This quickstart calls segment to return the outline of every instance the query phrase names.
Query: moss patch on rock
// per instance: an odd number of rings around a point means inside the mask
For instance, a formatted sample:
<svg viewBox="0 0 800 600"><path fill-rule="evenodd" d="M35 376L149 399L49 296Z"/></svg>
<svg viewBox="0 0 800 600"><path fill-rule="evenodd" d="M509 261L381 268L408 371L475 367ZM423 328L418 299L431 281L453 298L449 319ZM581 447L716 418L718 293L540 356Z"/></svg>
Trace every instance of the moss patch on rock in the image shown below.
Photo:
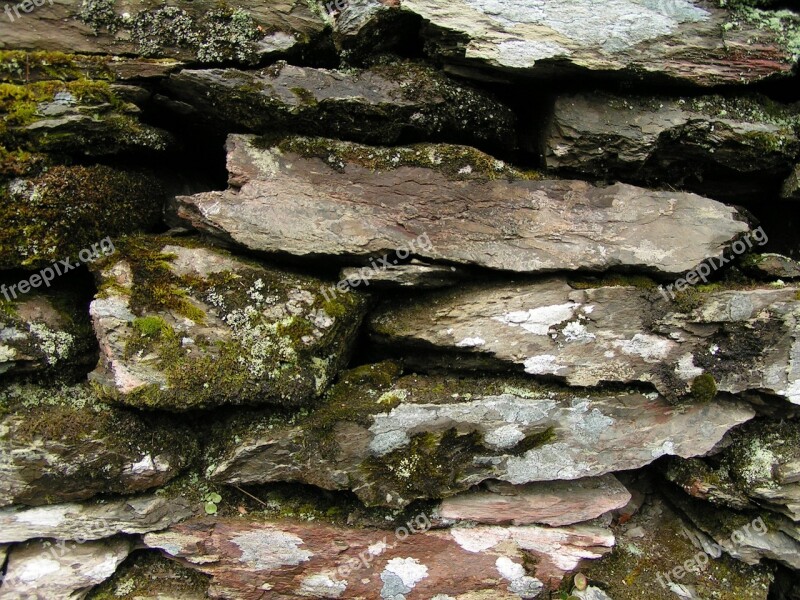
<svg viewBox="0 0 800 600"><path fill-rule="evenodd" d="M118 169L101 165L88 166L55 166L40 176L31 180L15 179L0 189L0 220L4 225L0 233L0 269L21 267L34 269L68 258L75 265L81 250L86 249L108 237L152 227L160 220L164 191L159 181L149 174Z"/></svg>

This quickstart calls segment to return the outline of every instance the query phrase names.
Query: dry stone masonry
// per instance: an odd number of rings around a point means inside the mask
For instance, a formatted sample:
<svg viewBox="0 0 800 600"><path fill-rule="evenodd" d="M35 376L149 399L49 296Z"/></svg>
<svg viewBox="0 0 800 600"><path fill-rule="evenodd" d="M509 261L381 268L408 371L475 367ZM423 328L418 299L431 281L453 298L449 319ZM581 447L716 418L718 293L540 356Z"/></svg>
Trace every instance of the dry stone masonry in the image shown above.
<svg viewBox="0 0 800 600"><path fill-rule="evenodd" d="M786 0L303 0L252 1L28 0L0 11L0 600L309 600L799 600L800 582L800 242L797 209L800 170L800 8Z"/></svg>

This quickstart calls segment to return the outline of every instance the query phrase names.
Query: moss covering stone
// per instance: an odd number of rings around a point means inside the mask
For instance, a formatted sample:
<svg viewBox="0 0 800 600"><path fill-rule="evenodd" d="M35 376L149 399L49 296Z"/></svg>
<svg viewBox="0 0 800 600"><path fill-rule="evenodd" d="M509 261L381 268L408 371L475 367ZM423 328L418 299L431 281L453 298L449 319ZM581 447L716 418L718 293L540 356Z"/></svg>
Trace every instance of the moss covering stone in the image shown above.
<svg viewBox="0 0 800 600"><path fill-rule="evenodd" d="M70 259L71 263L77 263L80 250L86 249L106 238L155 226L160 219L164 192L159 181L147 173L119 169L102 165L87 166L55 166L33 179L15 179L0 188L0 220L3 224L0 234L0 269L19 268L37 269L61 260Z"/></svg>
<svg viewBox="0 0 800 600"><path fill-rule="evenodd" d="M225 404L303 404L320 395L346 359L350 345L367 304L364 296L353 292L326 299L321 292L323 281L261 266L253 261L237 258L222 250L208 248L194 240L138 236L119 241L117 253L96 266L101 273L100 298L120 296L136 317L128 324L124 347L110 359L148 369L164 382L143 385L121 395L108 385L111 396L130 405L181 410ZM209 273L178 273L173 265L177 257L168 247L203 252L208 261L219 261L222 267ZM133 275L131 285L121 286L112 274L116 264L124 263Z"/></svg>

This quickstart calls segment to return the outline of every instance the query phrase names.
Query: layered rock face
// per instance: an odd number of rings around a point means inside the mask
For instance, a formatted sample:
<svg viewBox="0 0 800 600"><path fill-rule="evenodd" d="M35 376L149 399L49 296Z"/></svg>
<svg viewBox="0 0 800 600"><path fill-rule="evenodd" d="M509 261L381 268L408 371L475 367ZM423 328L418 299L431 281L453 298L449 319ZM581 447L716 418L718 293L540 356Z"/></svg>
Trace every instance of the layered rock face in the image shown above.
<svg viewBox="0 0 800 600"><path fill-rule="evenodd" d="M795 214L800 156L800 96L797 91L800 12L779 0L451 0L327 0L256 3L28 0L0 11L0 600L10 599L541 600L793 600L800 596L800 257Z"/></svg>

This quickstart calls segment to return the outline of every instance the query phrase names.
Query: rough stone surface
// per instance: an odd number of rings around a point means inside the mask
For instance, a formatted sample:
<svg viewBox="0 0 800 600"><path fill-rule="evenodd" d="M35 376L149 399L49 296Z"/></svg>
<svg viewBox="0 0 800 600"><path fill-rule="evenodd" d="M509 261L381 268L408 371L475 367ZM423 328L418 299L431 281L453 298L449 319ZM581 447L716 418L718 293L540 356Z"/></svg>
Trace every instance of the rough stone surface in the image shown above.
<svg viewBox="0 0 800 600"><path fill-rule="evenodd" d="M365 299L354 291L332 300L321 295L323 281L273 269L188 240L164 238L129 239L122 250L99 266L101 289L90 310L101 349L101 362L90 377L110 391L118 401L133 405L179 410L228 404L253 404L258 403L303 404L321 394L348 358L352 342L366 307Z"/></svg>
<svg viewBox="0 0 800 600"><path fill-rule="evenodd" d="M126 558L133 548L133 542L122 537L82 543L59 543L43 540L38 540L15 546L10 551L6 575L0 588L0 597L4 600L82 600L91 589L113 575L118 565Z"/></svg>
<svg viewBox="0 0 800 600"><path fill-rule="evenodd" d="M800 427L796 421L788 420L778 423L761 420L756 420L732 432L730 444L714 460L714 466L705 464L700 461L684 461L673 458L665 472L668 479L679 485L690 495L734 508L739 509L760 507L782 513L795 521L800 521L800 444Z"/></svg>
<svg viewBox="0 0 800 600"><path fill-rule="evenodd" d="M88 503L70 503L30 508L17 506L0 509L0 543L20 542L35 538L48 538L85 541L111 537L120 533L141 534L160 530L191 516L192 511L187 500L180 497L169 498L153 495L147 495L115 500L99 501Z"/></svg>
<svg viewBox="0 0 800 600"><path fill-rule="evenodd" d="M27 295L21 295L18 299L7 302L0 298L0 375L7 373L12 374L42 372L65 375L72 369L77 373L88 372L97 360L96 344L89 319L75 296L62 291L59 297L38 292Z"/></svg>
<svg viewBox="0 0 800 600"><path fill-rule="evenodd" d="M576 386L596 386L603 382L647 382L670 398L688 393L697 376L711 374L718 390L733 393L759 389L800 404L800 341L797 331L799 303L796 287L743 290L701 291L694 289L677 295L674 302L652 288L623 285L576 289L565 280L556 278L529 284L500 284L441 292L377 310L369 320L375 341L422 350L413 360L430 361L437 351L471 353L486 366L498 367L498 363L522 369L530 375L556 377Z"/></svg>
<svg viewBox="0 0 800 600"><path fill-rule="evenodd" d="M717 96L690 98L644 97L626 97L604 94L580 95L558 97L544 136L544 150L548 168L563 172L640 183L665 183L719 195L732 187L742 187L743 180L762 195L764 180L780 181L789 172L800 149L797 127L800 122L798 109L787 108L760 97L727 99Z"/></svg>
<svg viewBox="0 0 800 600"><path fill-rule="evenodd" d="M695 526L698 530L697 540L706 552L713 557L719 557L723 552L736 559L750 565L755 565L764 559L774 560L792 569L800 569L800 528L798 524L777 515L770 515L767 519L755 512L737 512L716 507L712 511L700 501L668 490L667 497Z"/></svg>
<svg viewBox="0 0 800 600"><path fill-rule="evenodd" d="M246 1L238 3L236 8L223 7L210 0L199 0L179 7L139 0L121 0L113 2L53 0L30 14L21 13L19 19L0 21L0 49L43 50L70 53L133 55L189 60L202 63L218 63L228 61L252 64L267 56L282 53L318 35L325 26L323 18L309 3L298 0L282 0L267 3Z"/></svg>
<svg viewBox="0 0 800 600"><path fill-rule="evenodd" d="M100 493L132 493L162 485L177 475L197 455L197 445L186 429L175 423L164 422L146 415L120 411L101 404L88 386L49 388L16 385L7 387L0 392L0 499L0 506L15 504L40 505L85 499Z"/></svg>
<svg viewBox="0 0 800 600"><path fill-rule="evenodd" d="M452 80L431 68L411 63L398 63L356 72L308 68L279 63L261 71L242 71L233 69L185 70L171 76L165 84L171 95L192 105L214 125L227 125L227 130L245 128L259 134L282 128L304 134L337 136L362 142L383 144L424 139L443 139L486 144L497 147L514 146L514 113L489 95Z"/></svg>
<svg viewBox="0 0 800 600"><path fill-rule="evenodd" d="M492 598L503 600L534 597L533 590L556 586L566 572L574 568L580 560L598 558L608 552L615 540L606 528L584 525L565 528L483 526L424 531L400 540L390 532L334 527L320 523L263 522L222 518L215 521L193 521L171 527L167 532L146 534L144 543L212 576L210 594L215 597L255 600L263 596L265 589L275 600L297 600L310 597L351 599L362 598L391 599L400 596L432 598L442 593L457 598L492 590ZM523 564L524 553L536 558L536 566L529 572Z"/></svg>
<svg viewBox="0 0 800 600"><path fill-rule="evenodd" d="M457 521L472 521L485 524L504 524L523 525L535 523L557 526L563 526L591 520L611 511L624 507L631 500L631 495L615 477L609 474L600 477L567 481L544 482L515 486L499 482L487 482L488 490L461 494L445 499L440 506L438 511L442 518Z"/></svg>
<svg viewBox="0 0 800 600"><path fill-rule="evenodd" d="M464 380L408 376L379 386L360 379L360 369L348 372L317 411L281 425L268 417L233 426L219 434L226 439L236 439L218 456L212 456L207 473L213 481L235 485L293 480L328 489L350 489L368 505L404 506L415 499L447 497L490 478L518 484L540 481L570 480L641 467L664 455L697 456L710 452L729 429L752 418L753 409L736 400L715 400L683 407L672 407L656 394L589 395L539 388L522 380Z"/></svg>
<svg viewBox="0 0 800 600"><path fill-rule="evenodd" d="M578 70L606 73L611 72L636 77L670 78L701 86L752 83L772 76L789 74L796 60L792 43L797 30L797 19L792 13L764 14L752 10L739 14L713 8L709 4L693 0L658 2L650 0L607 0L600 9L592 0L460 0L444 3L433 0L402 0L401 10L421 17L426 26L423 32L429 47L453 71L467 76L491 78L501 74L524 76L547 76L561 73L574 74ZM777 19L773 27L770 18Z"/></svg>
<svg viewBox="0 0 800 600"><path fill-rule="evenodd" d="M483 154L461 147L437 145L386 150L331 141L298 138L264 149L253 136L231 135L228 141L229 190L177 197L177 216L198 229L223 236L248 249L310 257L324 255L343 257L378 255L403 248L425 236L428 242L410 249L412 256L511 271L532 272L581 269L598 270L621 266L677 274L690 269L709 256L720 256L728 243L749 229L734 209L692 194L649 191L621 184L601 189L580 181L534 181Z"/></svg>
<svg viewBox="0 0 800 600"><path fill-rule="evenodd" d="M600 560L583 562L579 569L592 584L589 589L600 587L614 600L638 600L642 598L662 600L718 598L722 600L768 600L774 570L768 565L747 565L726 555L715 554L703 568L684 571L681 579L671 572L706 550L699 542L703 534L658 495L652 493L643 507L628 520L620 520L612 526L616 539L614 551Z"/></svg>
<svg viewBox="0 0 800 600"><path fill-rule="evenodd" d="M764 254L749 255L742 263L742 268L749 274L760 279L796 279L800 278L800 262L780 254L768 253Z"/></svg>

